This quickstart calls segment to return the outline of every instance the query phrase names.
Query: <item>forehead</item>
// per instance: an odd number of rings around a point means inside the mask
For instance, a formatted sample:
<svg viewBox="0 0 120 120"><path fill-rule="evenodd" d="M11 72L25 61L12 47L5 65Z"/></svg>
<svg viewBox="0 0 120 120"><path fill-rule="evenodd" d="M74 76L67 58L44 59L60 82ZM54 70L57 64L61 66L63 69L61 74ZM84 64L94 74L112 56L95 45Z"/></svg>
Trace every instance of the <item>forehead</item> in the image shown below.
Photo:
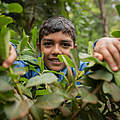
<svg viewBox="0 0 120 120"><path fill-rule="evenodd" d="M41 41L49 40L49 39L57 42L58 41L64 40L69 42L73 42L72 37L71 39L71 35L70 37L67 33L58 32L54 32L56 33L51 33L48 35L43 36L42 40Z"/></svg>

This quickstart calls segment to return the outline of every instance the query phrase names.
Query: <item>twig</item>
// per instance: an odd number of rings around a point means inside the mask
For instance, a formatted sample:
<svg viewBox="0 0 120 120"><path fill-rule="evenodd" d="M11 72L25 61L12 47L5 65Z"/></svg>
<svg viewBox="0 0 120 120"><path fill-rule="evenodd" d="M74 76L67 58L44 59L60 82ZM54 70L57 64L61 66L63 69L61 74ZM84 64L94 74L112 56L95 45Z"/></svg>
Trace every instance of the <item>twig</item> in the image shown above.
<svg viewBox="0 0 120 120"><path fill-rule="evenodd" d="M79 110L72 115L71 120L72 120L78 115L81 110L85 108L85 106L89 103L83 103L80 110ZM96 94L102 86L103 84L103 80L98 86L92 93L92 94Z"/></svg>

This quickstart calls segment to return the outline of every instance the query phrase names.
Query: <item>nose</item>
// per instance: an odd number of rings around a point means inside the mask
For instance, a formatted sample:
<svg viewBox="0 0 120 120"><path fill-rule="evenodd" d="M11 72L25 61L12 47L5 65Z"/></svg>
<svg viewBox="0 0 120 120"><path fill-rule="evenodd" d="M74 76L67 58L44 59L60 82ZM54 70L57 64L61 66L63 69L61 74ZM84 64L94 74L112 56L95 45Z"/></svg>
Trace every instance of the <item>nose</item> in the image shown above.
<svg viewBox="0 0 120 120"><path fill-rule="evenodd" d="M59 45L56 45L53 47L52 54L57 55L62 54L62 50Z"/></svg>

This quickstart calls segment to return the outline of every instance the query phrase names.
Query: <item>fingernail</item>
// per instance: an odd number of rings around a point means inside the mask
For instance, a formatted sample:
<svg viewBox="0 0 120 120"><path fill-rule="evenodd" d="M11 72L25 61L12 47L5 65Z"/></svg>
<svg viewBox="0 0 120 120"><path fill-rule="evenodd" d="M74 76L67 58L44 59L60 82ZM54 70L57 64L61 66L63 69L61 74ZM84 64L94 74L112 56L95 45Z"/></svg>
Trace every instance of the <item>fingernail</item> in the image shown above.
<svg viewBox="0 0 120 120"><path fill-rule="evenodd" d="M5 61L2 65L3 67L8 68L8 64L5 63Z"/></svg>
<svg viewBox="0 0 120 120"><path fill-rule="evenodd" d="M113 71L118 71L119 69L116 65L114 68L113 66Z"/></svg>

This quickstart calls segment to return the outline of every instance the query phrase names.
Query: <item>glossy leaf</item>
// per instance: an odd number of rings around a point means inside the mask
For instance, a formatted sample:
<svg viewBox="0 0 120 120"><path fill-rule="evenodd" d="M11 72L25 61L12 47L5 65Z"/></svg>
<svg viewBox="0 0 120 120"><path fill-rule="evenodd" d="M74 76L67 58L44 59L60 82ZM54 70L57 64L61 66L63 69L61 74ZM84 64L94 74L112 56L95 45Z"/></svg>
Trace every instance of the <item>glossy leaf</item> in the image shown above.
<svg viewBox="0 0 120 120"><path fill-rule="evenodd" d="M120 87L120 71L116 71L118 72L114 72L114 76L116 84Z"/></svg>
<svg viewBox="0 0 120 120"><path fill-rule="evenodd" d="M95 80L104 80L110 82L111 81L113 77L112 74L107 71L103 70L98 70L94 72L89 74L88 76L91 78L93 78Z"/></svg>
<svg viewBox="0 0 120 120"><path fill-rule="evenodd" d="M22 51L26 46L29 39L29 36L26 35L24 29L23 32L23 38L20 44L20 52L22 52Z"/></svg>
<svg viewBox="0 0 120 120"><path fill-rule="evenodd" d="M71 49L71 52L70 50L72 60L76 69L79 70L80 62L79 58L79 54L77 50L75 49Z"/></svg>
<svg viewBox="0 0 120 120"><path fill-rule="evenodd" d="M61 62L65 62L63 58L63 56L66 60L69 66L74 67L74 63L72 61L68 56L64 55L58 55L58 57L60 61Z"/></svg>
<svg viewBox="0 0 120 120"><path fill-rule="evenodd" d="M59 79L52 73L45 73L40 76L38 75L30 79L29 80L26 86L27 87L36 86L42 84L49 84L57 81Z"/></svg>
<svg viewBox="0 0 120 120"><path fill-rule="evenodd" d="M38 98L36 103L35 104L36 107L43 109L53 109L59 107L60 104L65 100L64 97L61 96L61 95L54 93L52 94L50 94L42 96Z"/></svg>
<svg viewBox="0 0 120 120"><path fill-rule="evenodd" d="M3 16L5 15L0 15L0 29L2 26L6 26L14 21L13 20L11 17Z"/></svg>
<svg viewBox="0 0 120 120"><path fill-rule="evenodd" d="M120 31L115 31L111 33L113 37L120 38Z"/></svg>
<svg viewBox="0 0 120 120"><path fill-rule="evenodd" d="M10 33L6 26L4 26L1 28L0 35L0 64L5 60L8 58L9 54L9 45L10 37Z"/></svg>
<svg viewBox="0 0 120 120"><path fill-rule="evenodd" d="M83 102L96 104L97 102L98 101L96 96L88 91L88 90L83 87L80 87L78 92L79 92L80 95L83 101Z"/></svg>
<svg viewBox="0 0 120 120"><path fill-rule="evenodd" d="M114 101L117 101L115 102L120 101L120 88L113 83L104 82L103 87L103 89L104 93L108 93L109 94L113 97Z"/></svg>
<svg viewBox="0 0 120 120"><path fill-rule="evenodd" d="M35 50L38 48L36 47L37 45L36 46L37 40L37 27L35 26L32 30L32 43Z"/></svg>
<svg viewBox="0 0 120 120"><path fill-rule="evenodd" d="M116 5L116 8L119 15L120 17L120 4Z"/></svg>
<svg viewBox="0 0 120 120"><path fill-rule="evenodd" d="M36 96L40 95L44 95L49 94L51 93L45 89L41 90L36 90L36 95L35 93Z"/></svg>
<svg viewBox="0 0 120 120"><path fill-rule="evenodd" d="M21 13L23 10L22 6L20 4L16 3L8 3L10 4L5 3L3 4L4 8L3 6L1 10L2 10L2 13L7 13L5 12L10 13Z"/></svg>

